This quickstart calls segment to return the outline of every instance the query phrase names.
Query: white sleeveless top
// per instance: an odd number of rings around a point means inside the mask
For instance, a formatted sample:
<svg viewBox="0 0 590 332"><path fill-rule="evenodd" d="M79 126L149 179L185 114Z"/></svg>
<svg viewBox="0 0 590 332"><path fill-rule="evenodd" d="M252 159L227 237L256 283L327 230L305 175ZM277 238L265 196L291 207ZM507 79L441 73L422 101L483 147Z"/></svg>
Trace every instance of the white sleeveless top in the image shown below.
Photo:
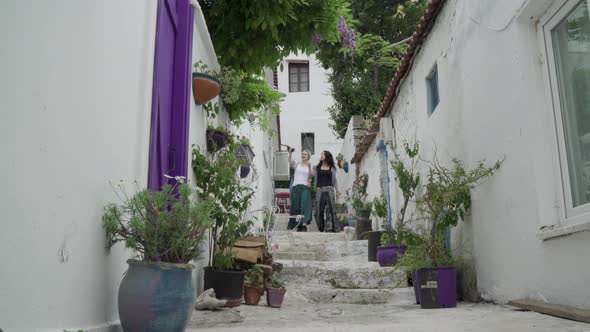
<svg viewBox="0 0 590 332"><path fill-rule="evenodd" d="M298 162L294 172L293 186L300 185L306 185L308 184L308 180L310 176L310 171L311 165L302 165Z"/></svg>

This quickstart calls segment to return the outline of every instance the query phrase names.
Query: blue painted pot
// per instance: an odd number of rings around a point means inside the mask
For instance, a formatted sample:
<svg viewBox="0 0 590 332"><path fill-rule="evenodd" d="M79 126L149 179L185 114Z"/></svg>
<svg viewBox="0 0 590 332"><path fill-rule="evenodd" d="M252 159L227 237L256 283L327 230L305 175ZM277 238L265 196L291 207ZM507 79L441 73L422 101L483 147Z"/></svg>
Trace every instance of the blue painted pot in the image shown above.
<svg viewBox="0 0 590 332"><path fill-rule="evenodd" d="M184 331L191 317L195 296L195 289L193 284L192 275L193 266L189 264L183 264L148 262L131 259L127 261L129 268L120 285L118 296L118 308L122 329L127 332L140 331L155 331L179 332Z"/></svg>

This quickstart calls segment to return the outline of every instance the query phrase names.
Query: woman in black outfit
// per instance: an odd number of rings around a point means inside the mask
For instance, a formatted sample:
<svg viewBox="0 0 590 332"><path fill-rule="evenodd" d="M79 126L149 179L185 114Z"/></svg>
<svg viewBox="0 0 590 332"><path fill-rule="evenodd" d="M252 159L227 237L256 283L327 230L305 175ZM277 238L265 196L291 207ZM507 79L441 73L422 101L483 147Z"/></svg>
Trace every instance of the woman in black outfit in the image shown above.
<svg viewBox="0 0 590 332"><path fill-rule="evenodd" d="M332 154L328 151L323 151L321 155L320 160L314 171L315 179L315 185L317 189L316 196L317 220L318 230L321 232L340 232L340 226L336 218L336 214L335 193L338 192L336 173L337 171Z"/></svg>

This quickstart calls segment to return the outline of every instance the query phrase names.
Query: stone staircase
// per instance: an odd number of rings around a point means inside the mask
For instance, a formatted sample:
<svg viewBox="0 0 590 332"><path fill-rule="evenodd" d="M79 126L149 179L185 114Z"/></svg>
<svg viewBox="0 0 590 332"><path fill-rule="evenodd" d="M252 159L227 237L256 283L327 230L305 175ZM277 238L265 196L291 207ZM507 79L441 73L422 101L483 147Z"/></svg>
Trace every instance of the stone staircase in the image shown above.
<svg viewBox="0 0 590 332"><path fill-rule="evenodd" d="M270 241L271 245L278 244L278 249L273 250L273 256L275 260L283 264L283 269L280 273L280 277L286 281L288 290L285 300L285 304L308 303L372 304L387 303L394 300L394 288L407 287L407 280L404 273L393 267L381 267L375 262L368 262L367 240L347 241L343 233L324 233L314 232L312 227L308 227L309 232L295 232L290 234L285 231L289 216L279 215Z"/></svg>

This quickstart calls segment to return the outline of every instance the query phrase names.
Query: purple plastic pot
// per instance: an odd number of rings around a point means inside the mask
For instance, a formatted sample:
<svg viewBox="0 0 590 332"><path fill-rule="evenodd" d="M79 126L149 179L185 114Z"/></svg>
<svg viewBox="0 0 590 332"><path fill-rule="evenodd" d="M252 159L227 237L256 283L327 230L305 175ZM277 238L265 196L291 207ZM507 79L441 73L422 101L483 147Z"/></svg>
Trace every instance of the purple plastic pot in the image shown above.
<svg viewBox="0 0 590 332"><path fill-rule="evenodd" d="M284 296L286 292L286 288L275 288L269 287L266 289L267 297L267 302L268 306L278 308L280 308L284 299Z"/></svg>
<svg viewBox="0 0 590 332"><path fill-rule="evenodd" d="M394 245L379 246L377 249L377 261L380 266L391 266L396 264L399 257L406 252L406 246L399 246L394 244Z"/></svg>
<svg viewBox="0 0 590 332"><path fill-rule="evenodd" d="M414 291L416 304L420 304L420 276L418 272L419 271L415 271L412 276L412 280Z"/></svg>
<svg viewBox="0 0 590 332"><path fill-rule="evenodd" d="M439 267L423 268L418 271L418 281L420 293L420 303L422 308L445 308L456 307L457 301L457 271L455 266L446 266L444 267Z"/></svg>

